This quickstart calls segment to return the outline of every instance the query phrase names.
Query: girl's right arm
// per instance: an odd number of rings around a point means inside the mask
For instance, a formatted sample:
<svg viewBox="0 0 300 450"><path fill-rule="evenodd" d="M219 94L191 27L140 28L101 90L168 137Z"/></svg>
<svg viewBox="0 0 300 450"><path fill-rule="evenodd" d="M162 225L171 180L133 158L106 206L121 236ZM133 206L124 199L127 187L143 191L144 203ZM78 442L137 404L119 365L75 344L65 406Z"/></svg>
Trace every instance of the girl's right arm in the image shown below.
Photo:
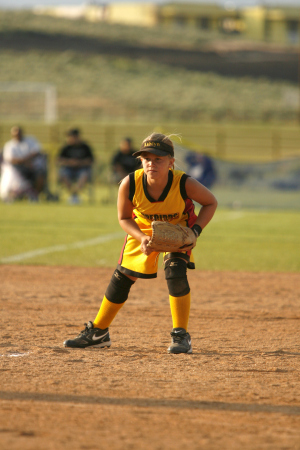
<svg viewBox="0 0 300 450"><path fill-rule="evenodd" d="M150 236L145 235L140 229L135 221L132 217L134 207L132 203L129 199L129 176L126 176L121 183L119 190L118 197L118 207L117 205L118 213L118 218L120 225L125 232L137 240L141 243L141 251L147 255L152 252L147 248L147 244L150 240Z"/></svg>

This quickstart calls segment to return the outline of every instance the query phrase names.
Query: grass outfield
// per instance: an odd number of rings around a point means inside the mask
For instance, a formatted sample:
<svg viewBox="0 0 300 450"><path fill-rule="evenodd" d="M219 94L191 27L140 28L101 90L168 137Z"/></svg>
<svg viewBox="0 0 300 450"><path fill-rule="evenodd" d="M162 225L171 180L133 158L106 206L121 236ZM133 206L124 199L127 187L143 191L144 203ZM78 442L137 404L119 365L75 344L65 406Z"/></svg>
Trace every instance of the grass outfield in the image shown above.
<svg viewBox="0 0 300 450"><path fill-rule="evenodd" d="M115 204L103 205L99 204L91 205L83 204L77 207L62 204L29 204L24 202L17 204L0 204L0 231L1 235L0 264L28 264L51 265L102 266L112 267L116 265L122 246L125 234L118 224ZM300 269L299 246L299 213L290 211L279 212L275 211L266 212L251 210L228 210L219 208L212 222L203 233L194 254L197 269L208 270L230 270L295 272Z"/></svg>

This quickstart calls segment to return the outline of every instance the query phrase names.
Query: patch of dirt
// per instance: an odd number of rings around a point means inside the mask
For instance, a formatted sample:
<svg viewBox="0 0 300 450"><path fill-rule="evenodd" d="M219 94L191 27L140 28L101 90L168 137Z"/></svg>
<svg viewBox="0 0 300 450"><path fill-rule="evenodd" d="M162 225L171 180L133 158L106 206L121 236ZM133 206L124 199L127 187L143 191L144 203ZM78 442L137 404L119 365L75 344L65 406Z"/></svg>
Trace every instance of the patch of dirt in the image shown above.
<svg viewBox="0 0 300 450"><path fill-rule="evenodd" d="M154 280L139 280L133 287L128 301L121 310L110 328L112 343L111 349L93 350L72 350L63 347L63 340L76 336L87 320L94 320L113 269L90 268L26 266L4 266L0 267L0 337L0 447L14 449L183 449L299 449L300 436L299 347L299 310L300 278L298 273L264 273L188 271L192 294L192 304L189 328L192 337L193 355L171 355L167 353L172 325L168 301L168 294L163 272Z"/></svg>

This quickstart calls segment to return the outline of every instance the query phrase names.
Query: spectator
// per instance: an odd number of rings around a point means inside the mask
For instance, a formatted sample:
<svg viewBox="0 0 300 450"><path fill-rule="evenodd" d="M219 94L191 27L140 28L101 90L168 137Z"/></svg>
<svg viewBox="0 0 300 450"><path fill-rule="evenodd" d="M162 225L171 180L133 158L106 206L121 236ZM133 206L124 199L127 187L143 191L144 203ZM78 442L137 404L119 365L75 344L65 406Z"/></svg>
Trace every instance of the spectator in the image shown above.
<svg viewBox="0 0 300 450"><path fill-rule="evenodd" d="M43 191L48 195L51 196L48 190L47 181L47 163L46 156L41 151L41 147L39 143L35 138L28 136L24 136L22 128L18 126L14 126L11 130L11 135L12 139L5 144L3 150L3 159L1 167L1 198L5 201L11 201L25 197L29 198L32 201L38 201L39 194Z"/></svg>
<svg viewBox="0 0 300 450"><path fill-rule="evenodd" d="M60 149L58 159L58 163L60 167L59 172L59 181L65 185L71 194L69 201L72 204L77 204L80 202L79 193L92 178L92 166L94 162L94 158L92 150L89 145L81 140L80 131L77 129L72 129L67 132L67 144Z"/></svg>
<svg viewBox="0 0 300 450"><path fill-rule="evenodd" d="M132 145L132 139L127 137L123 139L120 143L119 149L118 149L113 157L111 164L113 172L113 182L119 183L124 177L138 169L140 165L140 161L133 156L132 156L135 151Z"/></svg>
<svg viewBox="0 0 300 450"><path fill-rule="evenodd" d="M212 159L206 155L193 152L189 152L186 156L186 161L188 165L187 173L198 181L206 187L209 188L213 185L216 179L216 173L214 165Z"/></svg>

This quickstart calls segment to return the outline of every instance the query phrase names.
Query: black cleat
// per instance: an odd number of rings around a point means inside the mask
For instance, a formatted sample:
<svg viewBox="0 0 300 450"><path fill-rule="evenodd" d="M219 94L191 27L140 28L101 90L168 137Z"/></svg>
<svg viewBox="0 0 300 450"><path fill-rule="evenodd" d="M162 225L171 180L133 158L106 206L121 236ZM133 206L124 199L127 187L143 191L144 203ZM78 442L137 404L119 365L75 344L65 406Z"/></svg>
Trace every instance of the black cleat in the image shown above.
<svg viewBox="0 0 300 450"><path fill-rule="evenodd" d="M173 328L172 332L170 333L172 338L172 342L169 348L168 347L168 352L173 354L186 353L192 353L191 338L188 332L183 328Z"/></svg>
<svg viewBox="0 0 300 450"><path fill-rule="evenodd" d="M86 325L85 329L81 331L79 335L75 339L69 340L64 341L64 346L72 348L81 348L83 349L89 347L97 348L110 347L111 345L110 337L108 328L103 330L99 328L95 328L92 322L90 321Z"/></svg>

